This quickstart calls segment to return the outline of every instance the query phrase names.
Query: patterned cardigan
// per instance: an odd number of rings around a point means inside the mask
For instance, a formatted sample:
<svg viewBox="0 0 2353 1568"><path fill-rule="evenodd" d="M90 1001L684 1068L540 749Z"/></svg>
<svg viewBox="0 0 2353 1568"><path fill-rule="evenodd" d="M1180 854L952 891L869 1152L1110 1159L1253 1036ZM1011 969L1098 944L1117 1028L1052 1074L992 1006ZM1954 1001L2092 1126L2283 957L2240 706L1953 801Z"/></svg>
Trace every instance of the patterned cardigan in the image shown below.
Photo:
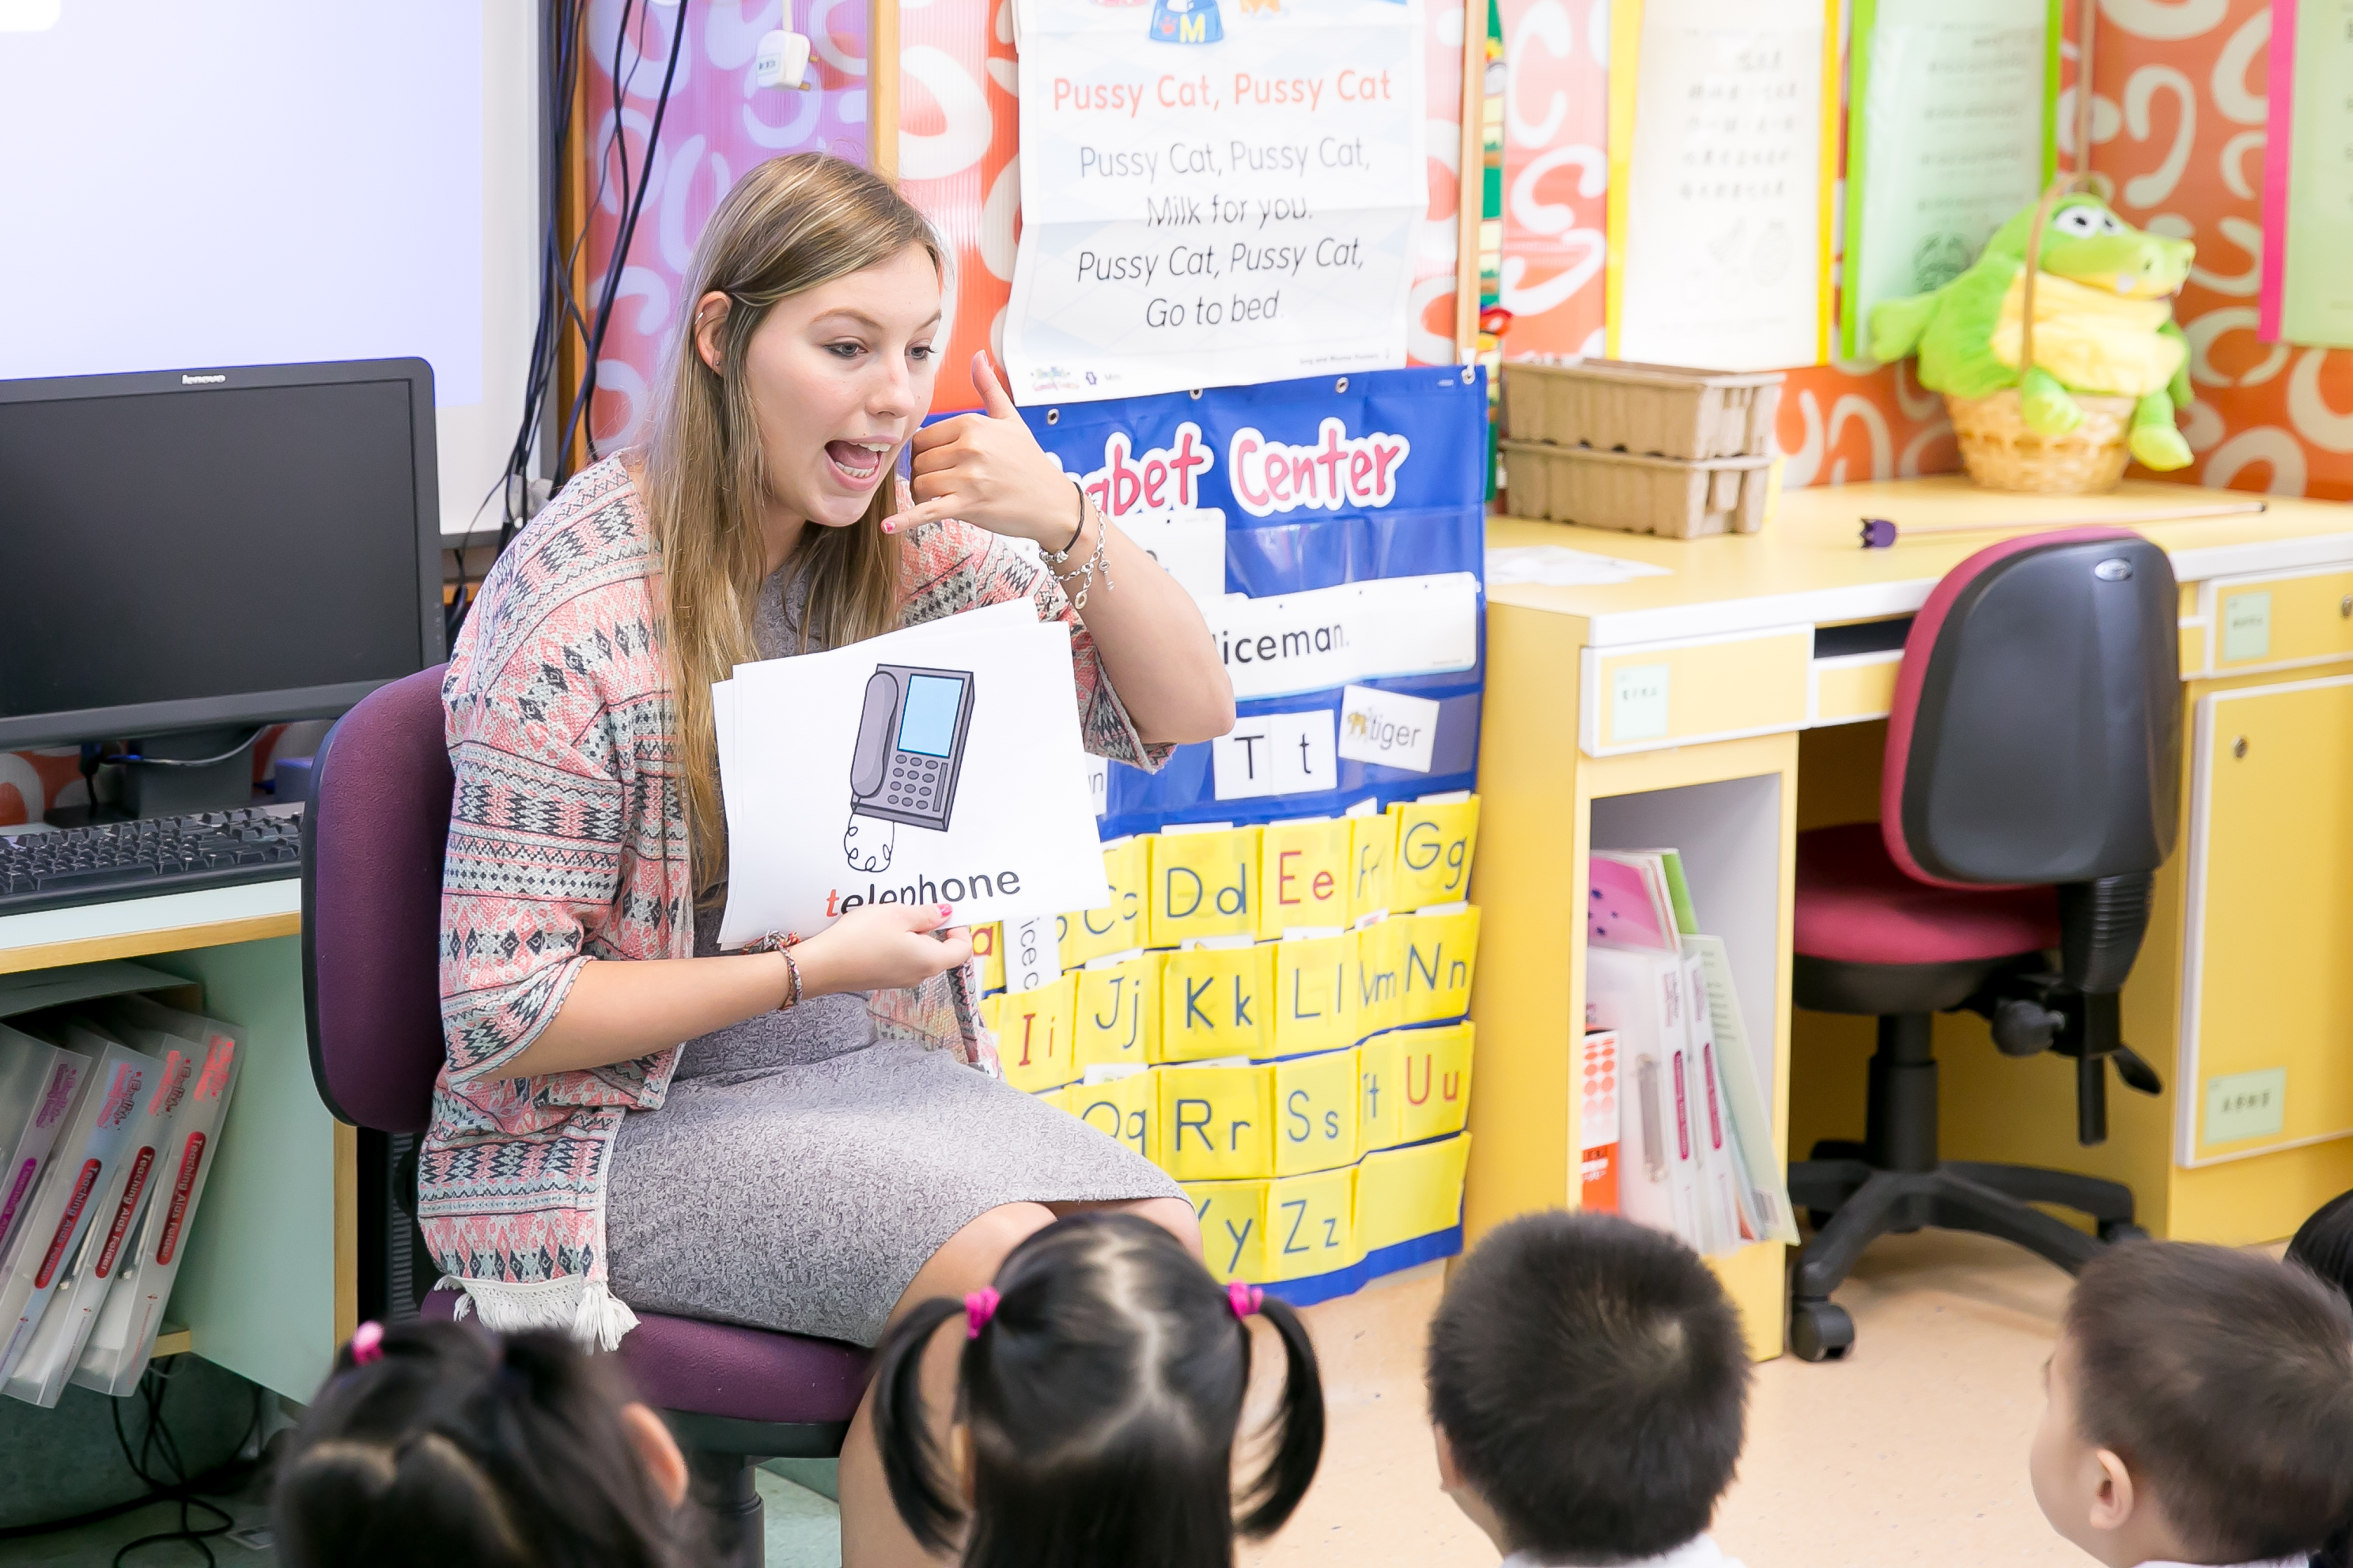
<svg viewBox="0 0 2353 1568"><path fill-rule="evenodd" d="M501 1072L542 1033L587 962L689 957L693 943L689 853L658 606L659 574L640 496L617 457L585 470L522 531L489 574L452 653L442 691L456 784L444 875L439 963L446 1057L419 1161L419 1218L444 1279L491 1328L559 1327L610 1350L637 1321L606 1286L605 1217L608 1154L624 1115L662 1106L680 1047L606 1067L518 1079ZM904 547L904 626L1027 595L1043 618L1069 621L1083 740L1094 753L1156 768L1168 748L1143 744L1058 584L997 535L951 521L918 529ZM994 1045L976 1019L970 966L908 990L874 994L878 1032L948 1049L979 1069L996 1072Z"/></svg>

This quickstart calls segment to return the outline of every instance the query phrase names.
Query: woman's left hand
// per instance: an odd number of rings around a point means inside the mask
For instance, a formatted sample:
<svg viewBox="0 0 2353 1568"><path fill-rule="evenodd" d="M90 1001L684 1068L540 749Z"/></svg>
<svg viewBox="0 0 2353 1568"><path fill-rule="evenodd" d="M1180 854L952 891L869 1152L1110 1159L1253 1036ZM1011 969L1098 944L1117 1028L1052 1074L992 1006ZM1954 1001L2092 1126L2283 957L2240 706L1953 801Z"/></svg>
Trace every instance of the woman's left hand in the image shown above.
<svg viewBox="0 0 2353 1568"><path fill-rule="evenodd" d="M984 400L985 412L963 415L920 429L912 439L913 506L904 506L881 524L886 532L898 532L931 521L954 518L1001 535L1033 540L1051 549L1063 549L1079 525L1080 500L1071 480L1039 446L998 381L984 352L974 355L973 378Z"/></svg>

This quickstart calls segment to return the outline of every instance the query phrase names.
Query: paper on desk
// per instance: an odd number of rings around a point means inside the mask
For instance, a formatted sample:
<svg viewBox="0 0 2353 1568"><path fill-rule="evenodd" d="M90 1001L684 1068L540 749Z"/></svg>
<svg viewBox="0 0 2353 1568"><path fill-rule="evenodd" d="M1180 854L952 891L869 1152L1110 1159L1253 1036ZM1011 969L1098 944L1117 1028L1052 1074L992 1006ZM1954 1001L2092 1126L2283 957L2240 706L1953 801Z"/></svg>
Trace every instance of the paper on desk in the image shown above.
<svg viewBox="0 0 2353 1568"><path fill-rule="evenodd" d="M1643 577L1671 575L1671 568L1551 544L1531 546L1491 547L1485 552L1485 574L1488 585L1522 583L1553 586L1611 585Z"/></svg>

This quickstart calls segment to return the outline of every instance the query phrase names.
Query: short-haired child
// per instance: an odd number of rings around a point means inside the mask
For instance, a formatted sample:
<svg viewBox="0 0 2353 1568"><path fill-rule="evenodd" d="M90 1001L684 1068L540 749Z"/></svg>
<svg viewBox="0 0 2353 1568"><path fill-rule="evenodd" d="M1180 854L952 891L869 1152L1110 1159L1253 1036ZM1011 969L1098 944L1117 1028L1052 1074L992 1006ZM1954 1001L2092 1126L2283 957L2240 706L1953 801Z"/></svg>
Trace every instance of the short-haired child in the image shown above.
<svg viewBox="0 0 2353 1568"><path fill-rule="evenodd" d="M2104 1250L2079 1275L2045 1373L2047 1401L2029 1461L2033 1490L2044 1515L2060 1534L2109 1568L2159 1564L2302 1563L2353 1515L2353 1314L2343 1297L2302 1268L2235 1248L2142 1240Z"/></svg>
<svg viewBox="0 0 2353 1568"><path fill-rule="evenodd" d="M1431 1329L1426 1376L1442 1486L1514 1568L1577 1564L1637 1564L1694 1568L1728 1563L1706 1531L1742 1450L1750 1366L1737 1312L1709 1268L1680 1240L1609 1214L1552 1212L1518 1218L1490 1234L1453 1273Z"/></svg>
<svg viewBox="0 0 2353 1568"><path fill-rule="evenodd" d="M1015 1247L989 1288L959 1300L938 1297L909 1310L887 1334L876 1356L875 1430L893 1501L917 1541L973 1568L1231 1568L1235 1535L1267 1536L1290 1518L1320 1461L1325 1415L1315 1357L1303 1325L1288 1305L1245 1285L1220 1286L1169 1231L1131 1214L1094 1213L1061 1218ZM1262 1469L1244 1489L1237 1520L1232 1475L1251 1357L1251 1321L1262 1317L1281 1340L1286 1367ZM955 1401L944 1455L920 1388L924 1349L943 1328L959 1341Z"/></svg>
<svg viewBox="0 0 2353 1568"><path fill-rule="evenodd" d="M628 1388L615 1357L593 1357L556 1332L496 1335L471 1322L364 1324L320 1390L279 1463L272 1500L275 1551L283 1568L689 1568L700 1561L696 1514L681 1507L689 1481L685 1462L661 1419Z"/></svg>

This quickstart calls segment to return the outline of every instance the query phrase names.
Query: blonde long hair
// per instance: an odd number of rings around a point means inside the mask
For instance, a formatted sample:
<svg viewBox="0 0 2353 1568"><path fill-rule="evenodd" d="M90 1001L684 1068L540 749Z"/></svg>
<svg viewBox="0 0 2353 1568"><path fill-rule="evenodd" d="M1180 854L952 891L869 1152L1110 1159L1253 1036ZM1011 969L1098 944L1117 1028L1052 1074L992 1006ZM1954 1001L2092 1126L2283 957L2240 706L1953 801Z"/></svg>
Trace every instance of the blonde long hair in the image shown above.
<svg viewBox="0 0 2353 1568"><path fill-rule="evenodd" d="M701 237L682 296L684 310L656 406L644 464L644 489L660 573L663 642L672 692L677 769L690 832L693 887L702 895L724 878L726 858L710 687L756 658L752 621L765 568L761 518L767 489L756 414L744 369L748 343L776 302L920 247L940 266L940 245L924 218L881 176L826 153L807 153L769 160L750 170L726 195ZM858 526L807 530L793 565L807 584L806 633L824 645L837 647L893 627L900 604L900 543L878 526L893 510L893 484L885 482ZM730 298L717 372L703 360L695 342L695 303L715 290Z"/></svg>

